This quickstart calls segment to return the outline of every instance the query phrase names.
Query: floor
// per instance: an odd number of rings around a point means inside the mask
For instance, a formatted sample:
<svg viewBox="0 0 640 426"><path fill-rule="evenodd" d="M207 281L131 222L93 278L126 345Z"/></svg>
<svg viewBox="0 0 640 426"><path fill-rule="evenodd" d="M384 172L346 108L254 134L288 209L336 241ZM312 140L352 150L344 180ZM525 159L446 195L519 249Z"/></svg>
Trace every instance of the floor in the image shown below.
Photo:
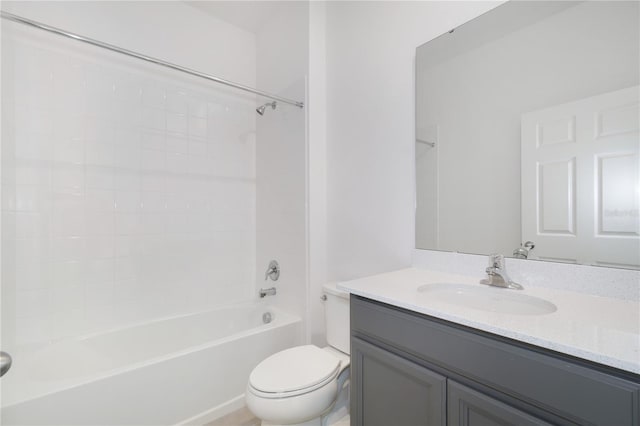
<svg viewBox="0 0 640 426"><path fill-rule="evenodd" d="M203 426L260 426L260 419L256 418L246 407L244 407L225 416Z"/></svg>
<svg viewBox="0 0 640 426"><path fill-rule="evenodd" d="M260 426L261 422L258 418L254 417L252 413L245 407L244 407L203 426ZM332 425L333 426L350 426L350 417L347 415Z"/></svg>

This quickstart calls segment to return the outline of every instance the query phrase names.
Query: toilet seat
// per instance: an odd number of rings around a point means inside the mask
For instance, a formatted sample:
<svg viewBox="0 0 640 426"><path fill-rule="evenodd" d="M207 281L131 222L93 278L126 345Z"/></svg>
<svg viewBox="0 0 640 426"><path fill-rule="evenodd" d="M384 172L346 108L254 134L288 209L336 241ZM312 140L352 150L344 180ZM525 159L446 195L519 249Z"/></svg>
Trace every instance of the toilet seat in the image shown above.
<svg viewBox="0 0 640 426"><path fill-rule="evenodd" d="M292 348L279 352L262 361L252 372L249 379L249 391L259 397L270 399L291 397L311 392L326 385L335 379L341 371L341 361L334 355L313 345L306 345Z"/></svg>

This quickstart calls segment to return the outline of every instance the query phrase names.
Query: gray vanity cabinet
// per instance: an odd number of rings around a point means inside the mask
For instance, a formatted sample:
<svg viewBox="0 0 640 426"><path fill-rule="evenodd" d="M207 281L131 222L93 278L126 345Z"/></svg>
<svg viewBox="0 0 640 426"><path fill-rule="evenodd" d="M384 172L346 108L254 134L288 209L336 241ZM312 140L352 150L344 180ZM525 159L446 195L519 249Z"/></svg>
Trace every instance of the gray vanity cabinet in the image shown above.
<svg viewBox="0 0 640 426"><path fill-rule="evenodd" d="M355 407L358 412L356 416L364 426L403 426L424 425L445 426L446 422L446 378L422 366L354 337L351 343L351 352L354 365L359 371L353 375L352 385L360 390L353 396L358 399Z"/></svg>
<svg viewBox="0 0 640 426"><path fill-rule="evenodd" d="M389 305L351 295L351 424L357 426L461 425L476 426L505 425L575 425L640 426L640 379L638 375L595 364Z"/></svg>

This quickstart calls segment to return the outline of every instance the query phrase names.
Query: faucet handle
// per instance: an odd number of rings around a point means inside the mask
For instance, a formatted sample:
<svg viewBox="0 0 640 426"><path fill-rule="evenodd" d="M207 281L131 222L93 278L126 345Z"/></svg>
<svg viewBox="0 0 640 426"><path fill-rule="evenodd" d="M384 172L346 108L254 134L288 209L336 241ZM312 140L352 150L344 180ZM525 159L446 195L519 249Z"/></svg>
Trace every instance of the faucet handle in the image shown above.
<svg viewBox="0 0 640 426"><path fill-rule="evenodd" d="M505 264L504 259L504 255L496 253L495 254L491 254L489 257L489 267L503 269Z"/></svg>
<svg viewBox="0 0 640 426"><path fill-rule="evenodd" d="M277 281L279 277L280 273L280 268L278 263L276 260L272 260L269 264L267 270L265 274L265 281L269 278L274 281Z"/></svg>

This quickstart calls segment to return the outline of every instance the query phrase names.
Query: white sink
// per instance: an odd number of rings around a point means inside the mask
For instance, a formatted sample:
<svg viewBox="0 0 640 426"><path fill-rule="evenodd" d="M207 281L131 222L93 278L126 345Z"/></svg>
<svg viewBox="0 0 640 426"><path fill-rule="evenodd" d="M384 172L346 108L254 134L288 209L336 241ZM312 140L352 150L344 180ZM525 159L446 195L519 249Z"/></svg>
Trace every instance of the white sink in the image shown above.
<svg viewBox="0 0 640 426"><path fill-rule="evenodd" d="M480 284L474 285L455 283L433 283L420 286L417 290L419 294L430 299L477 310L499 313L522 315L542 315L552 313L557 310L557 306L549 301L536 297L523 294L517 290L493 287Z"/></svg>

